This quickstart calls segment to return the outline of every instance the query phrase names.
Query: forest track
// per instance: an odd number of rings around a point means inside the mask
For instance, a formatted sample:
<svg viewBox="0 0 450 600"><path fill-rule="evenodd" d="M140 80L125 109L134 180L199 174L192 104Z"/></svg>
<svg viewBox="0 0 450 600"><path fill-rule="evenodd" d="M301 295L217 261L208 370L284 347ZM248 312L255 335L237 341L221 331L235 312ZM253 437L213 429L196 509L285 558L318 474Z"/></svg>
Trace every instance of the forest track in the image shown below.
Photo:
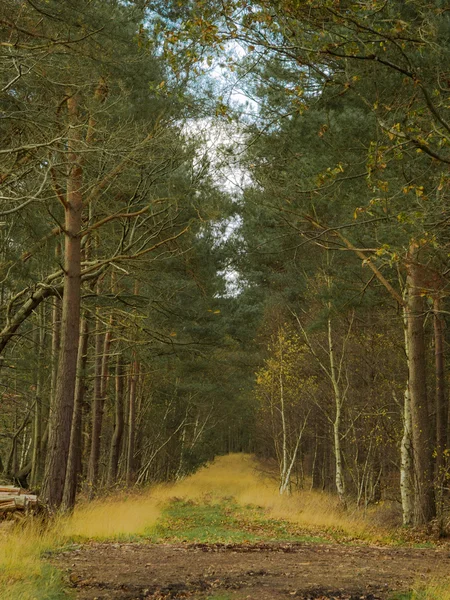
<svg viewBox="0 0 450 600"><path fill-rule="evenodd" d="M159 544L137 543L92 543L52 556L51 562L66 572L69 585L74 589L76 600L135 600L196 598L200 599L211 598L237 600L274 600L286 598L311 599L376 600L389 598L394 591L405 591L430 579L439 580L450 576L450 553L448 549L419 549L328 544L292 543L276 543L248 544Z"/></svg>

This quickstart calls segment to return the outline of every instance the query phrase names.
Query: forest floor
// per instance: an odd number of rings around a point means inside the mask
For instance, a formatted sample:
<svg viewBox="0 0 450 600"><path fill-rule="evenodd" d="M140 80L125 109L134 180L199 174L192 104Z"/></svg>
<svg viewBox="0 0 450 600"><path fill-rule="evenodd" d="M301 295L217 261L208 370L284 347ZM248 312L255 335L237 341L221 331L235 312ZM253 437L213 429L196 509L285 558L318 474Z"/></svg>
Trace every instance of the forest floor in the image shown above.
<svg viewBox="0 0 450 600"><path fill-rule="evenodd" d="M225 600L275 600L284 598L361 599L409 598L407 591L419 581L423 583L432 576L440 578L450 573L450 554L449 550L383 548L377 547L295 542L260 543L251 544L185 544L97 543L85 545L78 549L61 553L52 560L53 564L67 571L78 600L101 600L174 599L189 598ZM396 596L392 592L406 592Z"/></svg>
<svg viewBox="0 0 450 600"><path fill-rule="evenodd" d="M360 600L450 600L450 543L430 539L425 532L407 531L397 526L399 516L396 507L384 503L364 511L354 507L344 511L333 495L302 490L286 497L278 495L276 482L251 456L229 455L178 483L151 487L145 490L116 492L91 502L80 502L72 515L44 525L32 521L18 527L0 528L0 600L141 600L148 599L247 600L277 600L282 598Z"/></svg>

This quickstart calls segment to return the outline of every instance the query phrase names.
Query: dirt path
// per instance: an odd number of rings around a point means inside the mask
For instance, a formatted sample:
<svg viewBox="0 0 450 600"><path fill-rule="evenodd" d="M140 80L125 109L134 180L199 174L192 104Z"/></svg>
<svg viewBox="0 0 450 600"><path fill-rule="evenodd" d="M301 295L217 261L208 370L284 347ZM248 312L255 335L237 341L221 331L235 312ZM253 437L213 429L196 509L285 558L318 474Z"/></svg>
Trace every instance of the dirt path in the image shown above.
<svg viewBox="0 0 450 600"><path fill-rule="evenodd" d="M212 598L236 600L275 600L285 598L343 598L375 600L389 598L392 591L405 591L418 582L450 575L450 553L448 549L402 549L324 544L286 543L231 545L211 545L199 544L183 545L123 543L96 543L54 556L51 563L65 570L79 600L133 600L173 598Z"/></svg>

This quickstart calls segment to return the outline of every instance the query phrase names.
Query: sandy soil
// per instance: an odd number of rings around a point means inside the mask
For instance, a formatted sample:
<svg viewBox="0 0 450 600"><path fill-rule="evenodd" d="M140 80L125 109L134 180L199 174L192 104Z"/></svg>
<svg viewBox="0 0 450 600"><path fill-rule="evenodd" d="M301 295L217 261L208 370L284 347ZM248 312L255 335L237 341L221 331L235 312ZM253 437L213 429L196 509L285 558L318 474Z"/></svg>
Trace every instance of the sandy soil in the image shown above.
<svg viewBox="0 0 450 600"><path fill-rule="evenodd" d="M172 545L129 543L93 543L52 557L51 563L66 571L69 584L75 591L78 600L128 600L224 597L239 600L274 600L288 598L306 599L331 598L358 600L387 599L393 591L408 590L413 585L431 578L450 577L450 553L448 549L405 549L325 544L283 543L232 545L210 545L200 544Z"/></svg>

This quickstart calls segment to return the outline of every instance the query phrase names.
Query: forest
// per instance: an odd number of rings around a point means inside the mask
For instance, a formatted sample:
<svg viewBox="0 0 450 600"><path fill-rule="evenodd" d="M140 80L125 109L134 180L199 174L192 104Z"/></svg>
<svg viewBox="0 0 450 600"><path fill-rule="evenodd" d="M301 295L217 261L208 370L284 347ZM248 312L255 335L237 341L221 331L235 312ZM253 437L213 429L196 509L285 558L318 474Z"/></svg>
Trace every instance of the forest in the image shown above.
<svg viewBox="0 0 450 600"><path fill-rule="evenodd" d="M450 279L450 9L444 0L3 0L0 9L0 482L36 492L50 514L72 512L79 498L92 500L117 491L182 480L215 457L230 453L251 453L276 474L278 494L288 496L298 490L332 493L342 511L389 507L396 524L446 536L450 531L450 440L448 294Z"/></svg>

